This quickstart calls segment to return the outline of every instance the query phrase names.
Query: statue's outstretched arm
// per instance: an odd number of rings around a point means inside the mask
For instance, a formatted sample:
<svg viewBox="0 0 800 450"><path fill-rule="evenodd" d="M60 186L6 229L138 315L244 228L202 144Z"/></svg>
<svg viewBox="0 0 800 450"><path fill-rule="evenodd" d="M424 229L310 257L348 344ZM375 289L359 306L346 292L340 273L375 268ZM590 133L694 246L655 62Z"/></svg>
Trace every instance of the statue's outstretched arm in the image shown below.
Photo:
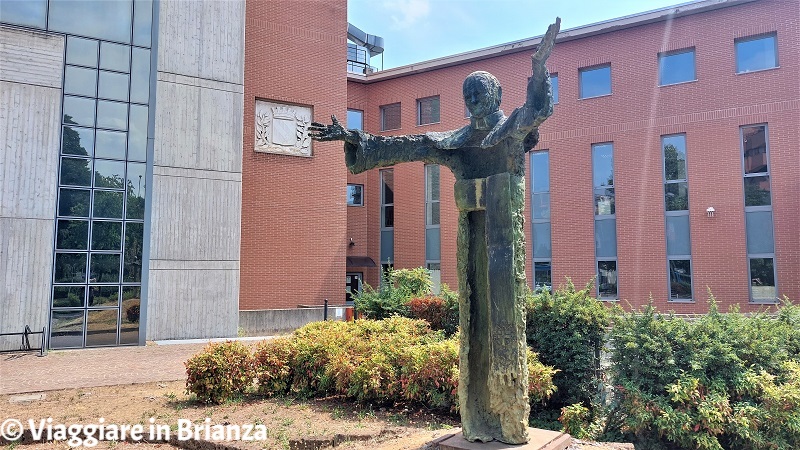
<svg viewBox="0 0 800 450"><path fill-rule="evenodd" d="M376 136L359 130L346 129L339 123L335 116L332 116L332 125L327 125L314 122L309 126L309 134L313 140L326 141L340 140L344 141L346 164L351 173L357 174L373 168L384 167L404 162L419 161L436 164L442 164L440 152L436 147L436 139L428 135Z"/></svg>
<svg viewBox="0 0 800 450"><path fill-rule="evenodd" d="M556 23L551 24L541 41L536 52L532 57L532 74L528 82L526 100L525 104L515 109L505 122L485 138L482 144L483 147L491 147L507 137L514 137L522 140L530 133L535 131L542 122L553 113L553 105L552 88L549 75L545 65L546 60L550 55L557 35L560 29L560 18L556 17Z"/></svg>

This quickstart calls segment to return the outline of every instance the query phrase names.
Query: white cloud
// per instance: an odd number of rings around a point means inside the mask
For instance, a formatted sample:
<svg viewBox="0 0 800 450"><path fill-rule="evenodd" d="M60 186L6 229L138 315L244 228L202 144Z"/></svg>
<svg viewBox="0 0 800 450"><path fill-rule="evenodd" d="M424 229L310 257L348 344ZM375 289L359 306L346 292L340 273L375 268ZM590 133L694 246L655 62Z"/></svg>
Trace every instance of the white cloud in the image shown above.
<svg viewBox="0 0 800 450"><path fill-rule="evenodd" d="M395 29L406 29L417 25L420 21L425 19L430 13L430 0L392 0L383 2L383 7L388 11Z"/></svg>

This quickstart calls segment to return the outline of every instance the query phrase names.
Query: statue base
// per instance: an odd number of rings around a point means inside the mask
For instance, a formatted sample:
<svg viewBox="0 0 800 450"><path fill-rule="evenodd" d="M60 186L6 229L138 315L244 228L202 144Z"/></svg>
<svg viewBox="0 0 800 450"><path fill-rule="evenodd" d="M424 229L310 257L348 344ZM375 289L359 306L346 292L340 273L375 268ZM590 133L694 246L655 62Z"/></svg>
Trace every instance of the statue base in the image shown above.
<svg viewBox="0 0 800 450"><path fill-rule="evenodd" d="M432 450L549 450L565 450L571 445L572 439L570 435L561 432L532 428L528 428L529 442L525 444L515 445L494 441L486 443L467 441L463 436L460 429L454 429L453 432L428 443L424 448Z"/></svg>

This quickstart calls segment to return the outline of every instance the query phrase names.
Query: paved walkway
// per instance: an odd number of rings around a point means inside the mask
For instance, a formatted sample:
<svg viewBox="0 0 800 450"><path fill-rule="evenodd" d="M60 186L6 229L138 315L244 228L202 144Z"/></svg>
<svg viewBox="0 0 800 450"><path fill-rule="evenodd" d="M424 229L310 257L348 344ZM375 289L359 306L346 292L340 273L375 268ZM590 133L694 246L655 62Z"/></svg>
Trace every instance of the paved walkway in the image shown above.
<svg viewBox="0 0 800 450"><path fill-rule="evenodd" d="M163 345L151 345L143 346L51 351L44 357L37 356L39 352L0 354L0 395L16 394L75 388L180 380L186 379L184 363L189 357L202 349L207 341L197 342L192 341Z"/></svg>

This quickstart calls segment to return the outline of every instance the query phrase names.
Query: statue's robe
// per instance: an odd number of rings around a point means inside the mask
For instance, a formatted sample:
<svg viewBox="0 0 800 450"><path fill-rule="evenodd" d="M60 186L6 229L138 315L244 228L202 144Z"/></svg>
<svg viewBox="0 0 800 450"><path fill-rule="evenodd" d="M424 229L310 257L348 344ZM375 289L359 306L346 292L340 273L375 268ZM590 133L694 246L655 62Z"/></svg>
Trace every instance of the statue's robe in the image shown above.
<svg viewBox="0 0 800 450"><path fill-rule="evenodd" d="M459 281L460 333L460 371L458 395L464 436L469 440L487 442L495 439L510 444L520 444L528 441L527 430L529 412L527 354L525 330L525 299L526 293L524 223L525 187L525 154L538 142L538 126L553 112L549 77L544 76L539 89L529 90L528 101L506 118L501 110L482 118L472 118L470 124L457 130L405 136L374 136L358 130L347 130L358 135L357 143L345 142L346 167L354 174L374 168L415 161L446 166L455 174L455 200L459 211L457 264ZM538 109L529 105L542 105Z"/></svg>

